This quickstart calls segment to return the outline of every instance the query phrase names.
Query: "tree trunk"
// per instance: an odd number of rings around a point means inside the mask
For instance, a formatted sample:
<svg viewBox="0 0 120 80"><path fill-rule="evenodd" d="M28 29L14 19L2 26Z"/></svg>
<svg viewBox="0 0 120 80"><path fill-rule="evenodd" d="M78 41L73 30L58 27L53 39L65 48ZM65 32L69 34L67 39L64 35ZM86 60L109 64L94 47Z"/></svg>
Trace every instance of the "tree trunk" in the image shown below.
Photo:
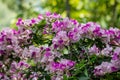
<svg viewBox="0 0 120 80"><path fill-rule="evenodd" d="M66 13L67 17L71 18L70 17L70 9L69 0L66 0Z"/></svg>

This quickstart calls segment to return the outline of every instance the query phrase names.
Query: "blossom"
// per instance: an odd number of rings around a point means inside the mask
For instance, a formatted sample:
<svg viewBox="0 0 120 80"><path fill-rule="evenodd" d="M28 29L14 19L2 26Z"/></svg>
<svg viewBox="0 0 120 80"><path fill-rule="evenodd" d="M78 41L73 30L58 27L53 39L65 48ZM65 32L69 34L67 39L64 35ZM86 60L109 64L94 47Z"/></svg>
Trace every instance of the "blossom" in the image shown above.
<svg viewBox="0 0 120 80"><path fill-rule="evenodd" d="M18 26L22 26L20 25L24 24L22 18L19 18L16 24Z"/></svg>
<svg viewBox="0 0 120 80"><path fill-rule="evenodd" d="M79 41L81 37L80 33L81 31L79 27L77 27L79 26L75 27L71 30L68 32L68 37L69 37L71 42L75 42Z"/></svg>
<svg viewBox="0 0 120 80"><path fill-rule="evenodd" d="M29 50L30 56L31 58L35 58L40 57L40 49L37 47L33 46L29 46Z"/></svg>
<svg viewBox="0 0 120 80"><path fill-rule="evenodd" d="M111 63L107 62L102 62L102 64L98 66L96 66L94 71L94 75L101 76L105 75L107 73L111 73L117 70L116 66Z"/></svg>
<svg viewBox="0 0 120 80"><path fill-rule="evenodd" d="M61 71L65 72L64 71L71 68L75 65L75 62L70 60L65 59L61 59L60 62L51 62L50 65L50 69L48 69L52 72Z"/></svg>
<svg viewBox="0 0 120 80"><path fill-rule="evenodd" d="M65 64L68 69L72 68L75 64L75 62L71 60L63 59L61 59L60 63L64 64L64 66Z"/></svg>
<svg viewBox="0 0 120 80"><path fill-rule="evenodd" d="M106 49L105 47L101 52L102 55L107 56L111 56L112 54L112 52L113 48L108 45L106 45Z"/></svg>
<svg viewBox="0 0 120 80"><path fill-rule="evenodd" d="M6 74L2 73L0 73L0 79L3 80L10 80L10 79Z"/></svg>
<svg viewBox="0 0 120 80"><path fill-rule="evenodd" d="M54 37L52 41L54 45L58 45L59 47L63 47L65 44L66 46L69 45L69 39L67 35L67 32L65 31L61 31L57 33L55 37Z"/></svg>
<svg viewBox="0 0 120 80"><path fill-rule="evenodd" d="M95 54L95 55L99 55L100 54L99 51L100 51L98 47L95 45L93 45L93 46L89 48L89 51L90 55Z"/></svg>

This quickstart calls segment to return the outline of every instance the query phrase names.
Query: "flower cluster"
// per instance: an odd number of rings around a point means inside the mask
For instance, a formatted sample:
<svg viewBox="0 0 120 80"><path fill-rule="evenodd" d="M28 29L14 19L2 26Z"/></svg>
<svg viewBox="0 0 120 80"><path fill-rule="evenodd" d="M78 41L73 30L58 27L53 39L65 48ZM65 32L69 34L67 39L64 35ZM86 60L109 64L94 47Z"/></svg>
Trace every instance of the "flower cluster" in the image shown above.
<svg viewBox="0 0 120 80"><path fill-rule="evenodd" d="M46 80L46 76L49 75L50 79L53 80L63 80L65 75L66 75L68 79L70 76L73 76L72 71L74 72L76 69L75 70L75 66L80 60L80 58L74 58L74 56L81 54L87 53L89 55L87 56L96 55L97 57L104 56L108 57L110 58L109 62L105 61L104 61L99 65L94 68L94 75L97 76L105 75L107 73L111 73L120 70L120 46L119 48L120 42L120 30L116 28L105 29L101 28L101 26L96 23L92 22L84 23L80 23L77 21L72 19L66 18L62 18L59 14L53 13L55 14L52 14L48 12L44 15L40 14L37 18L35 18L24 20L20 18L18 20L16 24L18 26L18 30L9 29L5 29L0 32L0 79L3 80L31 80L44 79ZM76 47L74 48L79 49L81 50L77 50L79 54L75 54L72 50L71 46ZM47 42L46 38L41 37L41 35L45 37L48 36L52 36L50 40L48 41ZM64 49L68 49L68 53L64 55ZM79 43L84 44L83 46L79 45L76 44ZM45 44L41 44L42 40ZM70 57L65 57L67 56L65 55L70 56ZM79 41L81 41L82 39L83 43ZM91 41L89 44L89 40ZM72 55L73 58L71 58Z"/></svg>
<svg viewBox="0 0 120 80"><path fill-rule="evenodd" d="M120 59L119 56L120 56L120 47L117 47L113 50L113 52L111 52L112 50L107 50L111 55L109 55L112 59L110 60L110 62L102 62L102 64L98 66L96 66L94 71L95 75L99 75L100 76L100 75L105 75L106 73L112 73L112 72L116 72L116 71L120 70ZM106 48L105 48L106 49ZM110 49L110 48L109 49ZM109 52L110 51L110 52ZM106 53L107 53L107 52ZM110 52L111 52L111 53ZM112 53L112 54L111 53ZM107 56L108 56L108 55Z"/></svg>
<svg viewBox="0 0 120 80"><path fill-rule="evenodd" d="M49 69L52 74L54 74L53 78L52 76L53 80L59 80L63 79L63 75L66 74L68 77L71 76L68 70L72 69L72 68L75 64L75 62L70 60L65 59L61 59L60 62L53 62L50 64L48 69Z"/></svg>

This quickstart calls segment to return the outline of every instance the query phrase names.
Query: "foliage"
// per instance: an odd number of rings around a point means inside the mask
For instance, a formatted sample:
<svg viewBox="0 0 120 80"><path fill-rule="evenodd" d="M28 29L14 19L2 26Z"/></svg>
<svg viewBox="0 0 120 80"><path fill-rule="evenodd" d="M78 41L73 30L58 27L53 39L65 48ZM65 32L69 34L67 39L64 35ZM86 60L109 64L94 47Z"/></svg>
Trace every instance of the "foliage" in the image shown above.
<svg viewBox="0 0 120 80"><path fill-rule="evenodd" d="M77 19L79 21L83 22L94 21L99 23L103 26L101 27L105 27L107 28L111 26L114 27L120 27L119 24L120 26L120 17L119 19L120 13L120 1L118 0L45 0L40 4L43 5L43 9L44 8L51 11L52 12L61 13L59 14L66 15L67 17L67 12L70 7L69 14L70 14L70 18ZM66 1L68 1L68 4L70 5L67 5ZM67 6L69 6L68 10L67 7Z"/></svg>

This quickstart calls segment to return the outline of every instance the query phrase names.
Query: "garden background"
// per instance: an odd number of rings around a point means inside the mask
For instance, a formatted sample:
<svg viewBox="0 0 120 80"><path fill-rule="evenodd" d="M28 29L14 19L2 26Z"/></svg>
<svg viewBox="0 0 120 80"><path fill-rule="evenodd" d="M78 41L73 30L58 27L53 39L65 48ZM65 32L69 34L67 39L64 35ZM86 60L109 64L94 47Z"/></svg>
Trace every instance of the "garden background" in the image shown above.
<svg viewBox="0 0 120 80"><path fill-rule="evenodd" d="M0 13L0 29L2 29L4 27L14 27L16 26L15 23L19 17L24 18L24 19L36 16L41 13L44 14L44 13L49 11L51 12L55 12L60 14L64 17L66 17L66 16L71 18L76 19L80 22L84 23L85 22L91 21L99 23L101 26L107 28L112 27L116 27L120 28L120 0L11 0L0 0L0 6L1 4Z"/></svg>

